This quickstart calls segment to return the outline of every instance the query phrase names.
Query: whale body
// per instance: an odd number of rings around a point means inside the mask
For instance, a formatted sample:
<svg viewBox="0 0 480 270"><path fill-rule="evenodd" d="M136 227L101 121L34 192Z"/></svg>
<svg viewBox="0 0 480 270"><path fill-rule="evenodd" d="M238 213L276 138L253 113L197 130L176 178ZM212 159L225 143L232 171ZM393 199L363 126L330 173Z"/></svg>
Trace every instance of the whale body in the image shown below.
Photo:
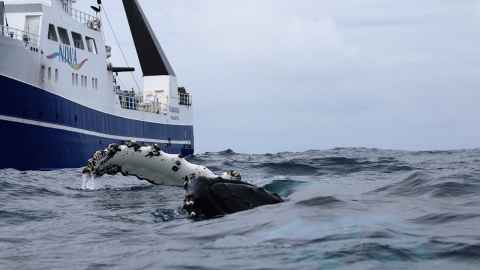
<svg viewBox="0 0 480 270"><path fill-rule="evenodd" d="M183 202L183 209L189 217L197 219L211 218L246 210L260 206L283 202L281 197L264 189L242 181L239 173L234 171L226 172L220 177L204 166L193 164L181 157L160 151L158 145L143 145L133 142L109 145L105 150L97 151L87 164L83 171L84 173L100 177L106 174L113 175L120 173L126 176L133 176L157 185L183 186L186 192Z"/></svg>
<svg viewBox="0 0 480 270"><path fill-rule="evenodd" d="M284 201L279 195L269 192L263 188L238 180L230 180L219 177L214 178L202 177L197 177L187 183L185 187L186 192L183 209L187 211L188 215L193 218L203 219L204 218L212 218L250 209L265 205L276 204Z"/></svg>

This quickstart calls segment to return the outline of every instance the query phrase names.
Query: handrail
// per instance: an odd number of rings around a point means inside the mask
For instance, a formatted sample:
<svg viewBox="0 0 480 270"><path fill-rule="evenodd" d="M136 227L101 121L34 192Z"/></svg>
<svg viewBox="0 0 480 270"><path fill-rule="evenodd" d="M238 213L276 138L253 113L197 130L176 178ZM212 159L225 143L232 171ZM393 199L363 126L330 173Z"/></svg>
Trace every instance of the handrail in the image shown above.
<svg viewBox="0 0 480 270"><path fill-rule="evenodd" d="M96 31L100 31L101 26L101 22L100 18L87 13L68 6L69 5L65 4L63 6L63 10L75 20L83 24L86 24L88 28L89 28Z"/></svg>
<svg viewBox="0 0 480 270"><path fill-rule="evenodd" d="M136 95L134 94L136 93L131 93L120 91L116 91L116 93L118 97L120 102L121 108L125 109L134 110L138 110L138 105L140 102L140 97Z"/></svg>
<svg viewBox="0 0 480 270"><path fill-rule="evenodd" d="M137 95L133 93L127 93L119 89L115 89L115 93L118 97L120 102L121 108L126 109L140 111L150 113L159 114L168 113L169 104L157 101L155 102L143 102L143 97Z"/></svg>
<svg viewBox="0 0 480 270"><path fill-rule="evenodd" d="M168 112L169 104L167 104L160 102L149 102L147 103L140 103L139 106L139 110L145 112L157 114L165 114Z"/></svg>
<svg viewBox="0 0 480 270"><path fill-rule="evenodd" d="M25 45L27 46L29 45L38 48L39 46L39 35L34 34L21 30L8 26L4 26L0 25L0 34L1 36L10 37L11 39L18 40L25 42Z"/></svg>
<svg viewBox="0 0 480 270"><path fill-rule="evenodd" d="M192 104L192 97L190 93L179 93L179 105L191 106Z"/></svg>

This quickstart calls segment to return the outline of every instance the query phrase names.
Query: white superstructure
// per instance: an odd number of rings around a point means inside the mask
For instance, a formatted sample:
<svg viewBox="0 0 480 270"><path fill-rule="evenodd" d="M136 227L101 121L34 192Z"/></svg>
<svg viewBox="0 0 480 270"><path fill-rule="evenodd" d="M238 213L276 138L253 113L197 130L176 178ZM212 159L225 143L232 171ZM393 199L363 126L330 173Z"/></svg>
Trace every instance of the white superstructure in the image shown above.
<svg viewBox="0 0 480 270"><path fill-rule="evenodd" d="M103 7L100 0L92 8L94 15L74 9L75 0L29 0L0 0L0 94L4 100L0 109L0 140L17 142L5 148L11 155L0 159L0 168L15 168L26 169L80 167L98 149L125 140L154 143L163 151L172 154L191 155L194 151L193 112L191 94L183 87L178 87L176 75L164 53L137 0L122 0L143 76L143 89L124 89L119 83L118 73L135 71L133 67L114 67L111 61L111 48L104 39ZM20 144L22 148L12 148Z"/></svg>
<svg viewBox="0 0 480 270"><path fill-rule="evenodd" d="M73 6L75 1L69 0L34 1L11 0L5 1L5 16L0 31L0 74L17 79L93 109L114 115L144 121L184 125L190 125L192 121L191 94L179 92L176 77L168 75L144 77L144 89L133 89L144 93L142 97L130 97L131 89L125 92L117 85L104 38L102 31L104 27L100 13L92 15L76 10Z"/></svg>

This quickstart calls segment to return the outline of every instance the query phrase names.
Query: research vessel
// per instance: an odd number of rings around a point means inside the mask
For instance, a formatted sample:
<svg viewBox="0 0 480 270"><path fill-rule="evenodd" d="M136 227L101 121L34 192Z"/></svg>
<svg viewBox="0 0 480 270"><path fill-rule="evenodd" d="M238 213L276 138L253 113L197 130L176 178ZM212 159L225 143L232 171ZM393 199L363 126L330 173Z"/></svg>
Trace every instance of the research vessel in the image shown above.
<svg viewBox="0 0 480 270"><path fill-rule="evenodd" d="M125 89L119 82L119 77L126 72L134 72L135 68L128 66L113 66L112 61L112 47L106 42L104 30L107 24L104 17L108 18L100 0L93 2L89 13L76 9L76 0L12 0L0 2L0 92L2 99L0 107L0 138L2 153L0 157L0 168L11 168L23 170L40 169L73 168L80 167L97 150L121 141L156 144L164 152L186 156L194 152L192 96L185 87L179 87L176 75L137 0L122 0L130 29L122 29L122 33L129 30L133 39L139 62L143 81L139 82L137 89Z"/></svg>

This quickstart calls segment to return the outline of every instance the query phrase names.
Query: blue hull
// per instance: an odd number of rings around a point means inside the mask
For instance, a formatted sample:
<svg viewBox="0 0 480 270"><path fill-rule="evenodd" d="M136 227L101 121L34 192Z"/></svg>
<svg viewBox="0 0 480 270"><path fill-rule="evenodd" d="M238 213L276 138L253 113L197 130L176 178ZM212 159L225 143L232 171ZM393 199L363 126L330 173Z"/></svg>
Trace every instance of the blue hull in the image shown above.
<svg viewBox="0 0 480 270"><path fill-rule="evenodd" d="M193 154L193 126L172 125L151 123L119 117L91 109L22 82L0 75L0 92L3 101L0 107L0 135L1 143L0 168L13 168L23 170L69 168L77 168L83 166L96 150L105 148L108 144L120 142L110 137L115 136L171 141L191 141L191 145L187 144L164 143L160 145L163 150L169 153ZM110 135L102 138L102 134Z"/></svg>

